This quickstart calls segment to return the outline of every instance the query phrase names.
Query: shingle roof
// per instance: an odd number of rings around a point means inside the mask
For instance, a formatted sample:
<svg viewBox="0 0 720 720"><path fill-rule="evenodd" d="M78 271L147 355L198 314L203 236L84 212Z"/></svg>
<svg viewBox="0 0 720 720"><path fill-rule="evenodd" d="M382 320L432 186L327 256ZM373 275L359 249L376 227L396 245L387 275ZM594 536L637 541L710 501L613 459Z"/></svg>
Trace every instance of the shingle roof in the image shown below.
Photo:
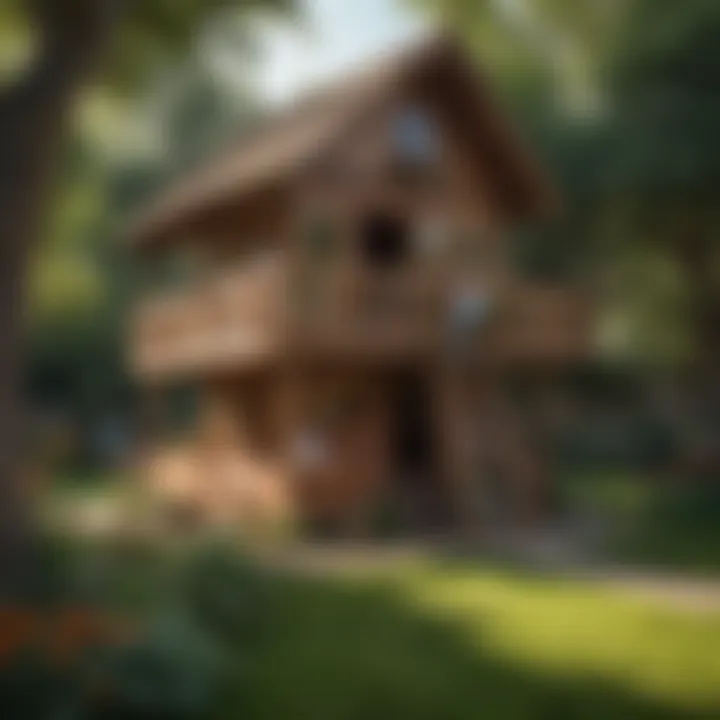
<svg viewBox="0 0 720 720"><path fill-rule="evenodd" d="M460 86L465 113L469 113L477 143L477 151L496 165L497 180L508 185L503 192L513 189L517 213L532 214L553 203L554 194L505 122L482 79L477 76L456 45L445 38L435 39L418 44L368 66L353 76L343 78L329 87L313 93L276 117L268 119L254 132L227 149L164 193L131 224L129 241L138 244L150 241L205 211L242 198L249 193L288 177L298 167L315 157L336 138L363 112L409 77L443 69L453 77L466 76Z"/></svg>

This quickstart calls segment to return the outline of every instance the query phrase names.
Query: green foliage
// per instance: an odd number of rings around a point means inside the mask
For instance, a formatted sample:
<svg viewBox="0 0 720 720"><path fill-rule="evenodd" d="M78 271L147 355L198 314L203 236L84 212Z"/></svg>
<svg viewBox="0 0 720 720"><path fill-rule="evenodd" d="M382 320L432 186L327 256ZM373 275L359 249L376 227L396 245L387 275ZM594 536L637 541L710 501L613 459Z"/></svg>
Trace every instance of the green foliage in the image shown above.
<svg viewBox="0 0 720 720"><path fill-rule="evenodd" d="M260 609L267 603L267 579L252 565L239 556L237 551L229 547L216 546L205 551L199 560L191 564L182 580L182 594L186 599L187 606L198 626L218 643L226 647L245 647L262 634L264 624Z"/></svg>
<svg viewBox="0 0 720 720"><path fill-rule="evenodd" d="M699 286L682 265L681 251L690 238L708 265L718 264L720 217L713 192L720 179L720 146L716 129L720 121L720 102L716 88L720 65L720 6L713 0L690 0L678 3L643 0L592 2L588 0L528 0L476 3L463 0L426 0L420 3L464 36L501 87L507 88L524 130L565 198L563 218L521 245L526 259L532 268L554 273L561 265L590 273L600 282L604 331L609 352L637 361L662 364L686 362L696 355L699 327L692 313L696 298L707 300L708 289Z"/></svg>
<svg viewBox="0 0 720 720"><path fill-rule="evenodd" d="M158 616L149 629L145 631L140 641L112 652L107 662L107 676L112 688L112 696L107 700L103 715L113 718L133 720L169 718L205 718L212 711L220 689L220 683L223 673L223 657L211 640L199 630L187 617L166 608Z"/></svg>
<svg viewBox="0 0 720 720"><path fill-rule="evenodd" d="M487 0L480 2L469 0L415 0L412 4L435 14L448 27L459 33L487 65L489 74L498 79L500 88L508 91L514 102L559 104L565 107L582 107L582 102L597 94L596 75L600 70L617 30L625 16L628 3L618 0L607 0L601 3L585 0Z"/></svg>
<svg viewBox="0 0 720 720"><path fill-rule="evenodd" d="M666 368L683 364L691 360L696 346L688 319L688 308L691 291L678 266L662 247L653 247L649 240L642 242L638 232L636 236L628 238L627 246L615 249L615 261L604 268L603 287L606 309L600 333L603 350L608 355L639 364L645 363Z"/></svg>
<svg viewBox="0 0 720 720"><path fill-rule="evenodd" d="M688 471L686 475L673 484L656 484L648 494L646 501L614 543L612 550L616 558L622 561L697 573L716 575L720 569L720 495L717 479L692 477L692 472Z"/></svg>
<svg viewBox="0 0 720 720"><path fill-rule="evenodd" d="M230 546L212 544L189 557L155 550L143 555L111 548L51 547L45 557L59 572L42 593L54 603L84 597L88 607L117 611L128 606L122 586L142 575L154 588L127 616L133 629L122 643L100 645L69 665L57 666L41 655L20 658L0 670L0 700L7 717L37 720L60 717L106 720L309 717L315 719L477 718L479 710L495 718L637 718L715 717L720 703L716 651L720 636L719 618L669 609L634 598L626 599L585 583L471 564L397 561L390 567L365 562L362 572L335 570L332 578L263 576ZM87 575L91 567L95 590L88 595ZM85 567L77 593L79 573L71 569Z"/></svg>
<svg viewBox="0 0 720 720"><path fill-rule="evenodd" d="M584 259L579 257L578 246L572 244L566 234L527 230L517 232L514 237L508 239L515 267L522 276L530 281L545 282L561 282L570 280L580 273L582 263Z"/></svg>
<svg viewBox="0 0 720 720"><path fill-rule="evenodd" d="M22 0L7 0L0 5L0 89L22 74L30 61L33 53L33 34L27 19L23 17L21 12Z"/></svg>
<svg viewBox="0 0 720 720"><path fill-rule="evenodd" d="M0 706L8 717L30 720L71 717L92 720L199 720L217 716L228 697L238 698L244 690L244 667L250 652L250 639L264 632L265 601L260 578L231 548L210 547L186 557L172 557L158 548L122 543L104 547L84 547L65 541L51 540L37 549L36 572L25 599L25 606L49 624L63 609L84 611L117 621L123 632L94 641L65 659L52 653L52 644L38 644L4 659L0 671Z"/></svg>
<svg viewBox="0 0 720 720"><path fill-rule="evenodd" d="M126 326L131 299L143 286L144 275L152 270L148 262L139 273L122 244L122 232L133 215L160 188L212 150L232 133L238 133L259 114L257 104L249 94L233 94L223 88L200 61L187 59L171 71L160 72L148 89L121 103L110 103L105 96L94 96L63 162L63 182L42 242L33 259L29 290L29 380L31 397L39 412L66 420L80 448L77 459L83 466L97 463L93 439L99 421L121 422L131 411L134 398L126 371Z"/></svg>
<svg viewBox="0 0 720 720"><path fill-rule="evenodd" d="M294 0L157 0L150 2L132 0L118 4L122 7L116 15L116 28L106 81L117 90L128 91L145 82L149 73L167 65L191 49L210 23L221 23L231 36L231 44L248 51L252 49L252 32L249 22L255 14L272 12L286 16L294 7ZM32 44L32 18L30 11L31 3L20 0L4 0L0 9L0 46L6 53L0 52L0 68L4 54L11 60L17 49Z"/></svg>
<svg viewBox="0 0 720 720"><path fill-rule="evenodd" d="M128 12L124 28L124 42L118 54L120 68L133 75L138 70L143 72L180 52L187 50L205 24L213 20L228 23L238 32L238 40L248 41L252 36L246 23L249 15L257 11L286 13L294 6L292 0L158 0L154 3L134 2Z"/></svg>
<svg viewBox="0 0 720 720"><path fill-rule="evenodd" d="M669 478L663 471L668 467L666 462L652 472L618 471L617 464L609 470L602 470L602 464L596 465L593 473L574 470L559 484L563 506L572 515L593 518L606 529L603 551L615 561L636 566L659 568L674 572L691 572L715 577L720 571L720 492L716 479L695 477L689 468L678 478ZM666 454L669 450L664 444L659 451Z"/></svg>
<svg viewBox="0 0 720 720"><path fill-rule="evenodd" d="M0 670L0 701L7 717L29 720L46 720L54 718L76 718L80 720L176 720L205 718L214 708L222 672L221 657L202 635L185 622L165 616L158 625L145 632L142 640L119 647L98 645L70 663L61 663L44 654L32 654L15 658Z"/></svg>
<svg viewBox="0 0 720 720"><path fill-rule="evenodd" d="M87 706L83 699L83 682L77 671L59 670L58 667L38 657L29 656L14 659L10 662L5 661L4 666L0 671L0 702L7 717L25 718L27 720L45 720L51 718L77 718L83 720L90 717L86 711Z"/></svg>
<svg viewBox="0 0 720 720"><path fill-rule="evenodd" d="M720 63L720 9L715 2L704 0L661 4L638 0L621 37L620 49L610 65L610 79L617 112L618 157L619 163L615 176L624 186L655 198L657 205L669 202L669 206L656 208L657 212L671 210L681 204L694 206L713 201L712 188L720 176L720 146L716 130L720 117L720 100L716 92Z"/></svg>

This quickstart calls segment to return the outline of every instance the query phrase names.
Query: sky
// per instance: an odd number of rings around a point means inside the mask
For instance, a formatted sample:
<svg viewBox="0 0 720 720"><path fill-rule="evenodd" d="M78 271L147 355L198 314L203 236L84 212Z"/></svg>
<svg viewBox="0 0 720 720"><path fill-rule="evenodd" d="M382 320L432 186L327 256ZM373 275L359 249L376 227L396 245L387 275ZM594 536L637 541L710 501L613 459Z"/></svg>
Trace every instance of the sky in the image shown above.
<svg viewBox="0 0 720 720"><path fill-rule="evenodd" d="M283 25L273 24L262 28L264 54L259 67L254 69L259 95L272 105L281 105L290 101L304 90L338 76L376 56L397 48L428 32L428 22L410 8L410 0L301 0L301 23ZM529 11L526 0L489 0L519 31L524 32L529 45L535 48L539 56L552 58L567 95L568 109L575 109L584 113L596 111L599 100L593 96L591 85L588 81L582 48L574 47L557 28L542 22Z"/></svg>
<svg viewBox="0 0 720 720"><path fill-rule="evenodd" d="M304 19L299 27L271 27L264 30L264 58L261 64L259 78L259 89L271 103L281 104L288 101L307 88L334 77L375 56L411 41L422 34L425 28L420 18L404 7L403 0L303 0Z"/></svg>

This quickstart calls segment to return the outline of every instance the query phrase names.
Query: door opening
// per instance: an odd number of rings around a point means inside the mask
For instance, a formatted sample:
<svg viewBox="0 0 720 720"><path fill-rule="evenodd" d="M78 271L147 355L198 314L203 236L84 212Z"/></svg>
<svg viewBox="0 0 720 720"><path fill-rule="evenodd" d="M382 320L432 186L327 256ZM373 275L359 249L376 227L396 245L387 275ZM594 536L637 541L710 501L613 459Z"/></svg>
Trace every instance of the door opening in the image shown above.
<svg viewBox="0 0 720 720"><path fill-rule="evenodd" d="M390 396L391 406L391 441L393 485L397 495L405 525L415 530L430 530L443 528L448 520L448 504L439 470L435 421L430 386L421 373L403 372L392 375Z"/></svg>

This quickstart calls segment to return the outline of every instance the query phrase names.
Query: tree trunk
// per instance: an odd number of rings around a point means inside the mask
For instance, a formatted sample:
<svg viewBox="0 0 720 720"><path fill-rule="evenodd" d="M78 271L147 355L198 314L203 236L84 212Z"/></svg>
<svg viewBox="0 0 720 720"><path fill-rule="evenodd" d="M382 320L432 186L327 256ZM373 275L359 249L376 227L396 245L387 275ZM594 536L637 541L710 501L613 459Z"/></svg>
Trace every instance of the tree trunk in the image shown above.
<svg viewBox="0 0 720 720"><path fill-rule="evenodd" d="M30 571L28 553L32 535L27 477L23 477L25 426L23 395L23 340L28 262L39 236L51 200L52 181L66 134L75 95L84 77L104 45L112 22L110 11L115 3L110 0L35 0L33 8L40 38L37 58L21 79L0 92L0 595L13 592Z"/></svg>

